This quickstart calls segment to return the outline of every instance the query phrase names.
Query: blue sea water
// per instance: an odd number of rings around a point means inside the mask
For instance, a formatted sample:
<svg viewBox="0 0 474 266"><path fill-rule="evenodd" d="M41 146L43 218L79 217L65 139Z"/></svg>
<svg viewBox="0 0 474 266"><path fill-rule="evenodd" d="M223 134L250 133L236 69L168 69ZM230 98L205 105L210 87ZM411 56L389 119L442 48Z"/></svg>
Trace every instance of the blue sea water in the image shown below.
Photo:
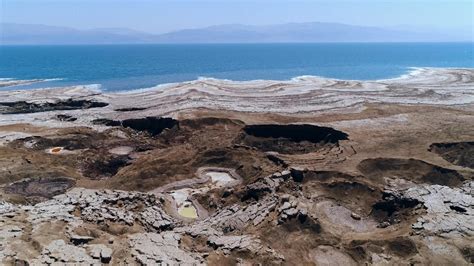
<svg viewBox="0 0 474 266"><path fill-rule="evenodd" d="M410 67L474 67L474 43L326 43L324 44L219 44L185 45L119 45L75 46L0 46L0 78L12 78L21 80L34 79L62 79L32 85L12 87L5 89L19 89L86 84L101 84L103 90L118 91L152 87L159 84L194 80L200 77L209 77L234 80L238 81L260 79L287 80L301 75L311 75L342 79L372 80L397 77L410 71Z"/></svg>

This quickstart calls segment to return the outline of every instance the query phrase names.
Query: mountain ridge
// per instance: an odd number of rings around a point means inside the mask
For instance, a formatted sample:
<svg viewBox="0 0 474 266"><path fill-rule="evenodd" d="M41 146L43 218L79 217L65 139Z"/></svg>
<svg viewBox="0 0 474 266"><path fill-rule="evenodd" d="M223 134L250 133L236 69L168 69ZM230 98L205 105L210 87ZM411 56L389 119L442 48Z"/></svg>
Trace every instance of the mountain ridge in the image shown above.
<svg viewBox="0 0 474 266"><path fill-rule="evenodd" d="M472 41L472 37L467 34L452 33L444 31L427 32L400 30L380 27L351 25L338 23L316 22L309 22L305 23L292 23L265 25L259 26L255 25L231 24L216 25L200 28L183 29L161 34L154 34L126 28L99 28L83 30L67 27L32 24L0 23L0 44L21 44L121 44L200 43L307 43L330 42L449 42Z"/></svg>

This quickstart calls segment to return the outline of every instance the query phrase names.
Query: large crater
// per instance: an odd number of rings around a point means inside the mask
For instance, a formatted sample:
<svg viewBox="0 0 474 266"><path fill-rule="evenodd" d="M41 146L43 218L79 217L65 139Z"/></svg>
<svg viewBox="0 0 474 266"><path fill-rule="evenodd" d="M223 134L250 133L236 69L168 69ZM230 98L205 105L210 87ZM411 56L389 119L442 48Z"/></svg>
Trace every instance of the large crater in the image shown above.
<svg viewBox="0 0 474 266"><path fill-rule="evenodd" d="M323 127L306 124L290 124L286 125L272 124L264 124L262 125L248 125L243 128L243 133L238 141L245 145L251 146L259 149L263 151L274 151L282 153L306 153L316 151L327 145L338 145L339 141L348 139L348 134L338 130L328 127Z"/></svg>
<svg viewBox="0 0 474 266"><path fill-rule="evenodd" d="M179 125L178 121L174 119L165 117L144 117L146 118L128 119L120 121L119 120L99 119L93 121L94 124L100 124L108 126L121 126L126 128L130 128L136 131L146 132L153 136L159 135L163 130L172 128Z"/></svg>

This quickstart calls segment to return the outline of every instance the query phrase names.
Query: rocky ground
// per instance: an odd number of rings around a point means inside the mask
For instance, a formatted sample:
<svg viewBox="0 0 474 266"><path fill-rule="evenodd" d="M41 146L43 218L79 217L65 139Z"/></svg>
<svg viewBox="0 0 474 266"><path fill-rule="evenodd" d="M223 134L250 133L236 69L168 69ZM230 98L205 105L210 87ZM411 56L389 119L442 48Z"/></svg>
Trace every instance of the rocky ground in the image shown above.
<svg viewBox="0 0 474 266"><path fill-rule="evenodd" d="M253 82L237 83L207 80L172 85L168 87L125 94L109 94L77 87L46 90L0 92L0 262L7 265L122 264L247 265L255 264L320 265L469 265L474 263L474 71L466 69L426 69L401 79L369 82L310 79L295 80L290 82Z"/></svg>

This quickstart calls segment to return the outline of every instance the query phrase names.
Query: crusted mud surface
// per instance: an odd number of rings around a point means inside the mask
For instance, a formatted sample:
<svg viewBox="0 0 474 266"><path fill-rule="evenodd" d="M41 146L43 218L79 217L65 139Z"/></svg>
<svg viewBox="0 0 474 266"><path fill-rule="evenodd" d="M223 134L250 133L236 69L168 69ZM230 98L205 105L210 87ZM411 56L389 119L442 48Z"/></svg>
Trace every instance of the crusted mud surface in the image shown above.
<svg viewBox="0 0 474 266"><path fill-rule="evenodd" d="M474 130L474 72L470 70L426 69L401 79L365 82L316 79L281 82L264 81L237 83L207 80L179 84L160 89L124 94L107 94L78 87L0 93L0 265L90 265L94 264L127 265L282 265L469 265L474 263Z"/></svg>

